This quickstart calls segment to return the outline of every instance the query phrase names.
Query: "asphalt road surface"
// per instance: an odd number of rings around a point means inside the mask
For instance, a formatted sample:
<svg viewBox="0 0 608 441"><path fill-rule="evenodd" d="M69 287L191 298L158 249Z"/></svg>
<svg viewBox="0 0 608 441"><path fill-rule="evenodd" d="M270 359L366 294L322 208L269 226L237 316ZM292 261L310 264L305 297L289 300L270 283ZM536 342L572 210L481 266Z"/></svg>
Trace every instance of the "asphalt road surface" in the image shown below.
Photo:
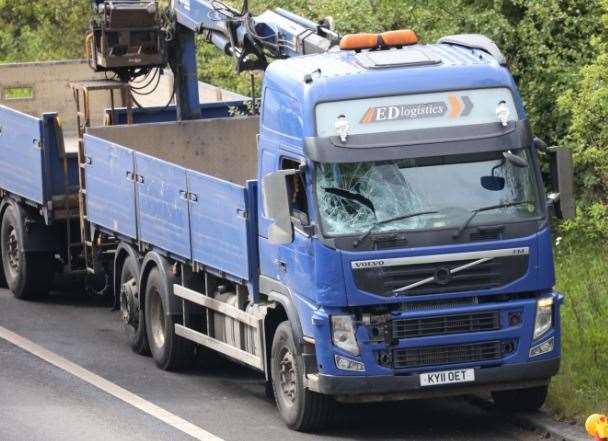
<svg viewBox="0 0 608 441"><path fill-rule="evenodd" d="M489 413L463 399L442 399L396 403L342 406L340 416L331 429L317 434L302 434L288 430L279 418L273 402L265 398L263 376L227 361L210 370L198 367L184 373L169 373L157 369L151 358L133 354L124 340L119 315L108 307L76 294L55 294L43 302L26 302L17 300L5 289L0 291L0 327L12 332L131 393L136 398L198 428L211 439L230 441L251 440L277 441L292 440L539 440L538 436L508 423L494 413ZM98 388L76 375L44 360L0 336L0 441L80 440L190 440L195 439L155 415L143 411L132 402L126 402Z"/></svg>

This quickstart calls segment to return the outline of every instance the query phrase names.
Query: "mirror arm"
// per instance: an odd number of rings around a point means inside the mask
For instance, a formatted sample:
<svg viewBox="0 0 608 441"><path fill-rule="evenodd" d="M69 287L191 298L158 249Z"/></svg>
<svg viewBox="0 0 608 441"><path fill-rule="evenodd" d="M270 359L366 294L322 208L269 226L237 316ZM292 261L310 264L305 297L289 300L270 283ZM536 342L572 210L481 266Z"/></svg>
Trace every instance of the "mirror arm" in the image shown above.
<svg viewBox="0 0 608 441"><path fill-rule="evenodd" d="M558 192L551 192L547 194L546 201L546 205L548 209L553 209L559 201L560 195Z"/></svg>
<svg viewBox="0 0 608 441"><path fill-rule="evenodd" d="M537 137L534 137L533 139L533 143L534 147L540 151L545 152L547 152L548 148L548 145L541 139Z"/></svg>
<svg viewBox="0 0 608 441"><path fill-rule="evenodd" d="M558 192L552 192L547 195L547 199L552 203L558 202L560 199L560 193Z"/></svg>
<svg viewBox="0 0 608 441"><path fill-rule="evenodd" d="M295 221L297 222L294 222L294 228L305 234L306 236L310 237L314 236L315 232L315 226L312 224L307 224L305 225L300 222Z"/></svg>

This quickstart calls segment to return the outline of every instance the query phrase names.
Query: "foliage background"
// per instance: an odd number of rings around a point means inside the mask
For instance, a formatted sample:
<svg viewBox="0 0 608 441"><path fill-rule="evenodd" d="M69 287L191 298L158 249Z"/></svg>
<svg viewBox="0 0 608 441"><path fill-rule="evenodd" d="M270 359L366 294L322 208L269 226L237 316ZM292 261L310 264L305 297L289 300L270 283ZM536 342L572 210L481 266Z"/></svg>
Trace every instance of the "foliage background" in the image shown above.
<svg viewBox="0 0 608 441"><path fill-rule="evenodd" d="M251 0L252 9L258 12L271 7L281 6L312 19L333 16L340 32L375 31L403 28L414 28L423 42L433 42L442 35L470 32L482 33L494 39L505 54L525 102L535 134L551 144L562 144L571 148L575 156L578 217L555 227L564 238L556 252L559 287L569 294L564 310L564 359L562 373L553 384L550 403L553 410L567 416L581 416L588 411L608 408L608 386L605 351L601 348L606 337L604 312L607 305L608 256L601 243L608 235L608 71L608 0L255 0ZM88 23L89 0L0 0L0 62L82 58L83 35ZM202 80L249 95L249 77L234 75L230 60L221 55L211 45L199 44L199 75Z"/></svg>

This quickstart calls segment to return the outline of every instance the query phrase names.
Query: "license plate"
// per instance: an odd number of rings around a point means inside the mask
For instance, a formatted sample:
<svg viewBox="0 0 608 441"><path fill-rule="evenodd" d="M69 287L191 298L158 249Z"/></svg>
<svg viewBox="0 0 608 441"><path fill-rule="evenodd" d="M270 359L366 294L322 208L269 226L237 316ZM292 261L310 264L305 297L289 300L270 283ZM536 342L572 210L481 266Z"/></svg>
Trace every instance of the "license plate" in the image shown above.
<svg viewBox="0 0 608 441"><path fill-rule="evenodd" d="M429 386L450 384L470 382L475 381L475 373L474 369L458 369L452 370L426 373L420 374L420 386Z"/></svg>

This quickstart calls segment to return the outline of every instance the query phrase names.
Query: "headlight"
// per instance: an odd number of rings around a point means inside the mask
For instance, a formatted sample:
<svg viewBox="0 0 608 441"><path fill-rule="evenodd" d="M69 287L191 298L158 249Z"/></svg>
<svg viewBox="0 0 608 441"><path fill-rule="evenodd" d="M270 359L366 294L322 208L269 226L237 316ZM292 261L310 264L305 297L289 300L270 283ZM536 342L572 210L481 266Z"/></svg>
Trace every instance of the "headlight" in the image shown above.
<svg viewBox="0 0 608 441"><path fill-rule="evenodd" d="M334 345L353 355L359 355L359 349L356 340L352 316L348 315L336 315L331 317L332 327L332 340Z"/></svg>
<svg viewBox="0 0 608 441"><path fill-rule="evenodd" d="M538 300L535 320L534 333L533 338L536 339L540 337L549 330L552 326L552 317L553 297L546 297Z"/></svg>
<svg viewBox="0 0 608 441"><path fill-rule="evenodd" d="M554 343L555 339L556 338L552 337L542 343L536 346L533 346L530 350L529 355L530 357L534 357L550 352L554 349Z"/></svg>
<svg viewBox="0 0 608 441"><path fill-rule="evenodd" d="M342 355L335 354L335 362L338 369L350 371L354 371L363 372L365 371L365 367L364 363L341 356Z"/></svg>

